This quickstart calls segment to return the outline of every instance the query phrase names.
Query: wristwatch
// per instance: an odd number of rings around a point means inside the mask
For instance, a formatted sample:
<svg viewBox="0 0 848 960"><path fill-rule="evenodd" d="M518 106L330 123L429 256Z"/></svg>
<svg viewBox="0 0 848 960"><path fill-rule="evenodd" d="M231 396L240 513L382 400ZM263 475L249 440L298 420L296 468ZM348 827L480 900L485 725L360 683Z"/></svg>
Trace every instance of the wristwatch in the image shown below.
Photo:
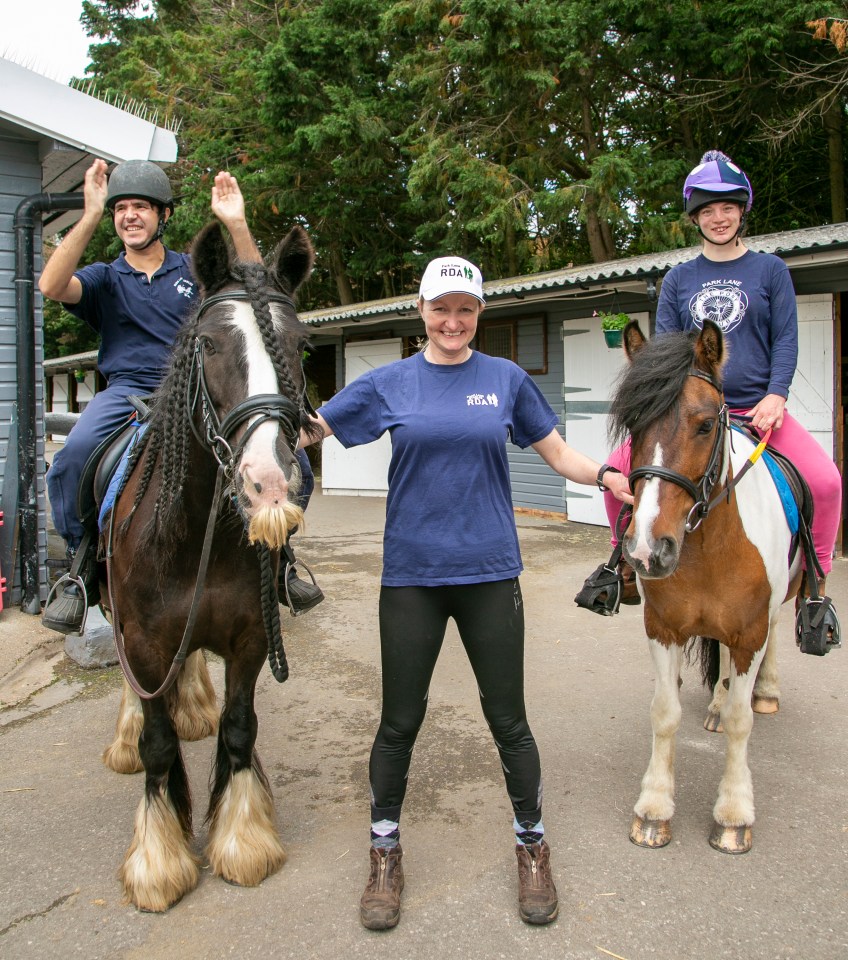
<svg viewBox="0 0 848 960"><path fill-rule="evenodd" d="M619 474L621 471L614 467L604 463L600 468L597 475L596 481L598 488L602 491L608 489L603 482L603 478L606 472L611 471Z"/></svg>

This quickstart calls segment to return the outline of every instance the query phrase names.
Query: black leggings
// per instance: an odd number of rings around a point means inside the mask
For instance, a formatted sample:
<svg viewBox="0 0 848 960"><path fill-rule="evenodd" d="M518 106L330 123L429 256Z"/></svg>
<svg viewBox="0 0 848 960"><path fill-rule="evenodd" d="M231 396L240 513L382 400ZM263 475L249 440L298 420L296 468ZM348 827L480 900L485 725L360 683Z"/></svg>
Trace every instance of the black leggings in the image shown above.
<svg viewBox="0 0 848 960"><path fill-rule="evenodd" d="M524 623L522 595L517 579L467 585L432 587L382 587L379 600L383 700L381 720L370 757L370 778L372 798L372 821L399 821L413 747L426 711L429 687L450 616L454 618L477 682L484 716L492 732L502 763L508 792L516 818L521 824L534 825L541 819L541 774L538 750L526 718L523 689Z"/></svg>

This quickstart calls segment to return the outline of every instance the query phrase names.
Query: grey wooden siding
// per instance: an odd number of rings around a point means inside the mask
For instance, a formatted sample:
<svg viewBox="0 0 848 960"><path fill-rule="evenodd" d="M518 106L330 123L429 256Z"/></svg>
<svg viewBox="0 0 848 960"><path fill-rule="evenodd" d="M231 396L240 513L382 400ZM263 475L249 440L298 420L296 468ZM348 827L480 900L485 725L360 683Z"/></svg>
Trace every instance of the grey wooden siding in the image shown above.
<svg viewBox="0 0 848 960"><path fill-rule="evenodd" d="M518 338L518 358L520 365L526 369L541 369L544 360L543 333L547 341L547 373L530 375L560 419L559 431L562 435L563 405L561 391L563 372L563 353L558 331L559 327L552 310L530 306L522 311L531 318L523 322L519 313ZM514 507L566 515L565 481L544 462L532 448L524 450L509 444L508 453ZM542 315L546 318L544 324L536 318Z"/></svg>
<svg viewBox="0 0 848 960"><path fill-rule="evenodd" d="M17 398L15 288L15 255L14 215L22 200L41 192L41 167L37 142L0 137L0 466L5 501L7 484L17 484L19 477L6 475L10 436L10 425ZM42 599L46 598L46 532L44 474L44 447L42 418L43 386L40 374L43 343L41 320L41 299L36 290L36 314L37 396L39 431L37 445L38 468L39 550L42 585ZM8 591L3 603L19 601L19 572L4 570L1 574L7 578ZM36 280L41 266L39 230L35 238L36 260ZM5 516L5 524L14 524L14 517Z"/></svg>

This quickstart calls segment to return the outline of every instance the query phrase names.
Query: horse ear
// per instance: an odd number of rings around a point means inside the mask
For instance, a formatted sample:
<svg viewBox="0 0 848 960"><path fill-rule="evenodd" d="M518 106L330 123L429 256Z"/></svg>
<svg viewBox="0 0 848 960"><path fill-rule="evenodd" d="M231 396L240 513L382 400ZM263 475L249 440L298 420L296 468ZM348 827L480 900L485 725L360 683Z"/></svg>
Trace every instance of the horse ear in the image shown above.
<svg viewBox="0 0 848 960"><path fill-rule="evenodd" d="M231 279L229 250L219 223L214 221L202 229L191 244L192 271L207 295L215 291Z"/></svg>
<svg viewBox="0 0 848 960"><path fill-rule="evenodd" d="M279 244L271 256L272 267L281 285L287 285L289 293L294 293L301 284L307 279L311 272L315 258L313 246L305 230L297 224Z"/></svg>
<svg viewBox="0 0 848 960"><path fill-rule="evenodd" d="M703 327L695 347L695 354L696 364L700 367L712 371L717 371L722 364L724 357L724 346L723 337L720 327L709 319L703 321Z"/></svg>
<svg viewBox="0 0 848 960"><path fill-rule="evenodd" d="M645 345L647 341L642 332L637 320L631 320L624 329L623 336L623 341L627 358L630 359Z"/></svg>

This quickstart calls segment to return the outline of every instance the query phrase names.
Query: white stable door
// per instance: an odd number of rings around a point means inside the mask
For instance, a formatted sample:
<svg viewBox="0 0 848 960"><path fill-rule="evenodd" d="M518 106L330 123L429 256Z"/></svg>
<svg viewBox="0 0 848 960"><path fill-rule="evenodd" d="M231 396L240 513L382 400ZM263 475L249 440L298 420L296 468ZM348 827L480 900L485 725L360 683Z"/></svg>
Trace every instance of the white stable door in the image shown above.
<svg viewBox="0 0 848 960"><path fill-rule="evenodd" d="M565 439L569 445L602 463L606 460L610 448L607 436L608 410L615 380L626 360L623 348L610 348L606 346L599 317L584 317L563 322L564 376L563 388ZM566 507L569 520L577 522L606 526L608 522L603 502L603 495L599 489L566 481ZM643 333L648 334L648 313L633 313L632 319L639 320Z"/></svg>
<svg viewBox="0 0 848 960"><path fill-rule="evenodd" d="M363 496L385 496L388 489L387 475L391 452L391 442L388 432L375 441L361 446L345 449L334 436L324 441L322 447L322 493L330 495ZM345 385L350 383L366 372L401 358L402 344L401 339L347 343L345 350Z"/></svg>

